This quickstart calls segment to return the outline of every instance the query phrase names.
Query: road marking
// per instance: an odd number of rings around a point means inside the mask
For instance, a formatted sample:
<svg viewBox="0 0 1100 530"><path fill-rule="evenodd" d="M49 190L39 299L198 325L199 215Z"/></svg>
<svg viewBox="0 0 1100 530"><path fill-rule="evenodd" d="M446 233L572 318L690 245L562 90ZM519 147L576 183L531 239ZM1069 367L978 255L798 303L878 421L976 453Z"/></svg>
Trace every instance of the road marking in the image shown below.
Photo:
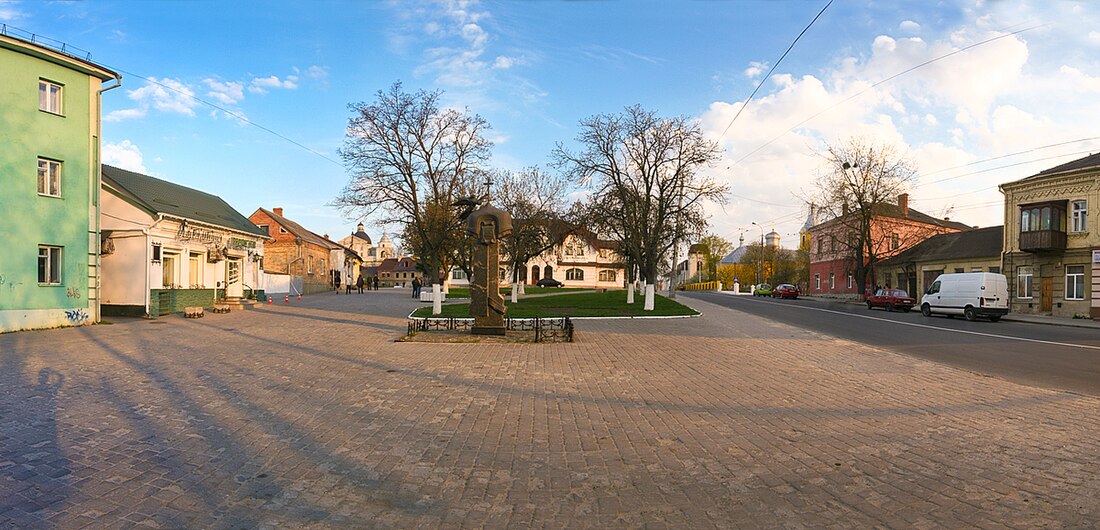
<svg viewBox="0 0 1100 530"><path fill-rule="evenodd" d="M852 317L879 321L920 328L931 329L941 331L1020 341L1093 350L1100 350L1100 346L1058 342L1030 338L1010 336L988 333L939 327L930 325L905 322L888 319L833 310L795 305L788 305L788 307L830 313ZM764 303L779 304L764 300L754 300L749 303Z"/></svg>

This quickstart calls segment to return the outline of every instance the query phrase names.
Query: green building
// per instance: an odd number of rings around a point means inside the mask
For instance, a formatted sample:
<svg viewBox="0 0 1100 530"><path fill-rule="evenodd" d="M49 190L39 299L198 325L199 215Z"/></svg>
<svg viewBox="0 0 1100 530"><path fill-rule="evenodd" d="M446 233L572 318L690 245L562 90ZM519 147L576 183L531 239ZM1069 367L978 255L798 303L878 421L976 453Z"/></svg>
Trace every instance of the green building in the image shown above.
<svg viewBox="0 0 1100 530"><path fill-rule="evenodd" d="M99 320L98 287L101 93L120 85L120 75L72 54L73 49L58 43L57 48L41 44L42 39L33 35L13 34L15 30L6 25L0 35L0 221L0 332L93 323ZM114 79L115 83L105 88L103 82Z"/></svg>

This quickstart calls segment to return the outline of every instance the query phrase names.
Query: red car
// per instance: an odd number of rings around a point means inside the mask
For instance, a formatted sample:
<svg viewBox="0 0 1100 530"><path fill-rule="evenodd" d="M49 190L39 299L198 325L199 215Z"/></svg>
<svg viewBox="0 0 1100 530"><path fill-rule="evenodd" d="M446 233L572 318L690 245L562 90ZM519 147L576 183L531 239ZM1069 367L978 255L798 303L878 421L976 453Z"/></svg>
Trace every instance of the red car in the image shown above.
<svg viewBox="0 0 1100 530"><path fill-rule="evenodd" d="M866 302L868 309L875 307L883 307L888 311L901 310L908 313L916 303L916 300L908 295L906 291L899 289L879 289L875 294L867 298Z"/></svg>
<svg viewBox="0 0 1100 530"><path fill-rule="evenodd" d="M799 290L796 286L789 284L780 284L773 289L772 293L772 297L797 299L799 295Z"/></svg>

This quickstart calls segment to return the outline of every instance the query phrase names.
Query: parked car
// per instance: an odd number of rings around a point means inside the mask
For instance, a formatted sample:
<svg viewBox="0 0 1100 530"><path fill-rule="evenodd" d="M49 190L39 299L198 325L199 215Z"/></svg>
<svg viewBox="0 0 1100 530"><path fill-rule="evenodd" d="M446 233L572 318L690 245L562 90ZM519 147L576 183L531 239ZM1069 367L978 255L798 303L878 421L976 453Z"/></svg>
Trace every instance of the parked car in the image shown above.
<svg viewBox="0 0 1100 530"><path fill-rule="evenodd" d="M798 287L791 284L780 284L773 289L772 294L773 297L784 298L797 299L800 293Z"/></svg>
<svg viewBox="0 0 1100 530"><path fill-rule="evenodd" d="M888 311L900 310L908 313L916 304L916 300L908 295L905 290L897 289L879 289L877 292L867 298L866 303L869 310L875 307L881 307Z"/></svg>
<svg viewBox="0 0 1100 530"><path fill-rule="evenodd" d="M753 292L753 296L771 296L773 291L772 292L772 288L769 284L763 283L755 286Z"/></svg>
<svg viewBox="0 0 1100 530"><path fill-rule="evenodd" d="M1007 279L1004 275L996 273L976 272L972 273L940 274L921 298L921 312L926 317L936 313L945 314L950 317L954 315L963 315L969 322L981 317L986 317L995 322L1009 312L1008 301Z"/></svg>
<svg viewBox="0 0 1100 530"><path fill-rule="evenodd" d="M563 283L553 278L542 278L536 282L536 285L540 287L562 287Z"/></svg>

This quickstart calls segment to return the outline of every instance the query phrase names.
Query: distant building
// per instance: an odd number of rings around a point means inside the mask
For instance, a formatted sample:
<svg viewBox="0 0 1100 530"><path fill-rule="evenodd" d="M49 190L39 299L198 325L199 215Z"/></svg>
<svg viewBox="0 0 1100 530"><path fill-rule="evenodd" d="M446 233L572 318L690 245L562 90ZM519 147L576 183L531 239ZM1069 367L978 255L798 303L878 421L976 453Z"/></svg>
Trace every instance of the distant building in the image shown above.
<svg viewBox="0 0 1100 530"><path fill-rule="evenodd" d="M364 267L377 267L383 260L396 257L394 245L384 232L381 239L377 244L373 243L369 235L365 232L363 223L359 223L356 232L339 240L339 244L356 252L362 259Z"/></svg>
<svg viewBox="0 0 1100 530"><path fill-rule="evenodd" d="M120 85L119 74L73 54L30 41L34 35L14 36L10 26L0 26L0 175L0 242L0 332L94 323L100 321L99 221L101 93ZM105 88L103 82L113 79L117 82Z"/></svg>
<svg viewBox="0 0 1100 530"><path fill-rule="evenodd" d="M283 216L283 207L270 210L259 208L248 218L271 238L265 243L264 269L269 272L285 274L302 278L302 294L311 294L333 289L335 285L334 278L338 273L341 277L341 286L351 276L354 283L361 261L353 250L305 228L299 224Z"/></svg>
<svg viewBox="0 0 1100 530"><path fill-rule="evenodd" d="M1089 214L1090 205L1100 204L1100 154L1095 154L1045 170L1026 178L999 185L1005 197L1005 219L1003 269L1009 280L1012 312L1050 315L1064 317L1087 316L1100 319L1100 301L1093 294L1095 278L1100 278L1100 228L1091 228L1098 223Z"/></svg>

